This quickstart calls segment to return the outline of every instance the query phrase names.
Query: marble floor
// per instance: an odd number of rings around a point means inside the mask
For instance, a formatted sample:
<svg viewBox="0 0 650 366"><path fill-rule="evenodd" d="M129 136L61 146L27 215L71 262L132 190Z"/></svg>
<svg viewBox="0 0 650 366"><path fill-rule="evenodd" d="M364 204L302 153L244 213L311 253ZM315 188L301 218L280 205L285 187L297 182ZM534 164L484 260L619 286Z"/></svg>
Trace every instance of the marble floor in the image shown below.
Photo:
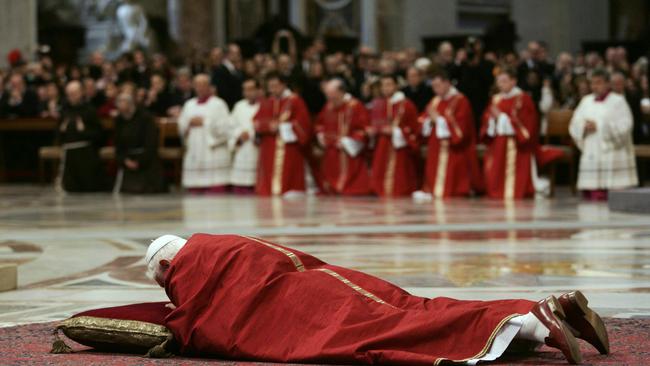
<svg viewBox="0 0 650 366"><path fill-rule="evenodd" d="M407 199L394 200L309 197L287 200L250 197L169 195L153 196L61 195L48 188L29 186L0 186L0 263L19 263L19 290L0 293L0 326L57 320L86 309L148 301L165 301L165 293L144 277L143 253L151 239L166 233L188 236L196 232L245 234L258 236L313 254L331 263L364 271L391 281L420 296L447 296L465 299L525 298L533 300L572 289L582 289L596 309L610 317L650 317L650 217L610 212L606 204L582 202L566 193L553 200L535 200L510 203L482 200L452 200L441 202L417 203Z"/></svg>

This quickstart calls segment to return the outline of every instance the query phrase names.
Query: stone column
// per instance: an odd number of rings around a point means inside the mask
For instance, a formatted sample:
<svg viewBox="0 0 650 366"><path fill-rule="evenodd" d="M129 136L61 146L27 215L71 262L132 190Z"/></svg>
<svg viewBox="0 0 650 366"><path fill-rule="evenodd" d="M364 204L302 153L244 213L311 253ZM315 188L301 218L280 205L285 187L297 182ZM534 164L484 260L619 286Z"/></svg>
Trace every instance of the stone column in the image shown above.
<svg viewBox="0 0 650 366"><path fill-rule="evenodd" d="M370 47L376 50L378 45L377 38L377 5L375 0L361 0L361 35L360 40L362 45Z"/></svg>
<svg viewBox="0 0 650 366"><path fill-rule="evenodd" d="M305 35L307 31L306 10L306 0L289 0L289 20L290 24L296 28Z"/></svg>
<svg viewBox="0 0 650 366"><path fill-rule="evenodd" d="M1 4L2 9L0 12L0 67L7 67L7 54L13 49L19 49L27 60L31 59L38 47L37 38L37 0L3 0Z"/></svg>
<svg viewBox="0 0 650 366"><path fill-rule="evenodd" d="M181 17L180 21L181 49L186 52L190 52L193 50L205 51L215 46L213 18L213 0L194 0L190 1L181 1Z"/></svg>

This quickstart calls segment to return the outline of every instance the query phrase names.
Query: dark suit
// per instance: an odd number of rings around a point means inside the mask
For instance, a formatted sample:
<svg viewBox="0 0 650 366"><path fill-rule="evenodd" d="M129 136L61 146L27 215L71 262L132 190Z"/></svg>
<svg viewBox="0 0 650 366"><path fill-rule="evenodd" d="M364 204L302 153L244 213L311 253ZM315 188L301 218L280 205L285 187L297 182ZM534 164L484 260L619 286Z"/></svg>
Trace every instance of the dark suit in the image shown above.
<svg viewBox="0 0 650 366"><path fill-rule="evenodd" d="M222 64L212 70L211 80L212 84L216 87L218 96L226 102L230 109L232 109L235 103L242 99L242 89L243 75L240 71L235 69L231 72L229 68Z"/></svg>

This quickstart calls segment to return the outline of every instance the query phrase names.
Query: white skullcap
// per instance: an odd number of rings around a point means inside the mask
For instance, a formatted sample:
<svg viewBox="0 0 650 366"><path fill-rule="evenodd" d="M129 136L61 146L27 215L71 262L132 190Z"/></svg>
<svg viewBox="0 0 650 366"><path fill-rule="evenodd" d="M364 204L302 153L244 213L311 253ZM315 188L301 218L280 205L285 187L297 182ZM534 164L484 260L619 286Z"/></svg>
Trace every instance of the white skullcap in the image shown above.
<svg viewBox="0 0 650 366"><path fill-rule="evenodd" d="M166 246L174 242L179 241L185 242L185 239L179 237L174 235L167 234L159 237L153 241L149 246L146 253L145 258L145 262L148 264L159 251Z"/></svg>

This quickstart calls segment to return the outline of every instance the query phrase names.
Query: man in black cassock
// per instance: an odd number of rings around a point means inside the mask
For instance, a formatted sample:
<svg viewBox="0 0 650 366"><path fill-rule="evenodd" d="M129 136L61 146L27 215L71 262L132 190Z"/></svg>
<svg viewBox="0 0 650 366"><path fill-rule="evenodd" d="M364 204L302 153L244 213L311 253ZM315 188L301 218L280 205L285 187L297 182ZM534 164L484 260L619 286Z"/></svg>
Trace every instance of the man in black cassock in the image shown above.
<svg viewBox="0 0 650 366"><path fill-rule="evenodd" d="M158 130L152 115L142 108L137 107L131 94L123 92L117 97L116 106L119 114L115 119L115 137L116 159L119 169L117 181L114 190L118 192L129 193L155 193L164 192L166 188L163 177L163 169L158 153Z"/></svg>
<svg viewBox="0 0 650 366"><path fill-rule="evenodd" d="M58 129L59 139L63 153L61 175L63 189L68 192L94 192L107 190L106 177L99 154L99 150L104 140L104 135L101 123L94 108L84 101L81 82L76 81L70 81L65 88L67 104L64 108Z"/></svg>

